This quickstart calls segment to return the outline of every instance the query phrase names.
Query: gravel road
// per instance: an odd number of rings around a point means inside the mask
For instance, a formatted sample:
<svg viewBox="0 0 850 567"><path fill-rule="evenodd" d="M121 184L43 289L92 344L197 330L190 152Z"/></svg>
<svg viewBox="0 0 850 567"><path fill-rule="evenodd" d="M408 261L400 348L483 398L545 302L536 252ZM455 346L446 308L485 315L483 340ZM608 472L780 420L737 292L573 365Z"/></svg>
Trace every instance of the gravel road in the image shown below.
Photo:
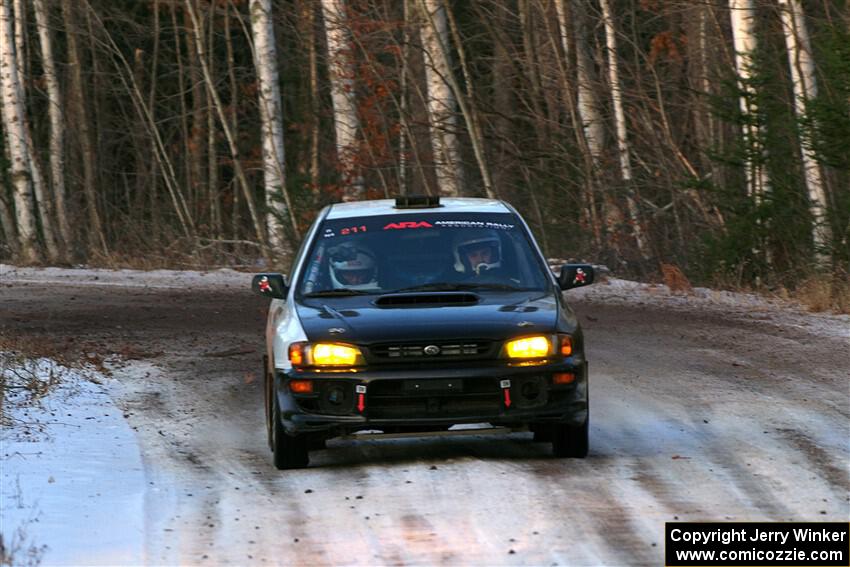
<svg viewBox="0 0 850 567"><path fill-rule="evenodd" d="M782 312L782 308L703 304L682 297L660 302L617 293L600 284L594 292L576 294L575 307L585 328L591 379L591 452L587 460L553 460L548 444L533 443L530 434L379 440L337 440L312 455L310 469L276 472L265 444L260 373L265 302L238 285L177 285L167 288L91 279L59 281L8 276L0 282L0 334L51 341L60 349L121 356L127 363L114 371L110 394L135 432L145 472L143 558L148 564L487 564L582 565L663 564L664 521L848 521L850 510L850 328L846 319Z"/></svg>

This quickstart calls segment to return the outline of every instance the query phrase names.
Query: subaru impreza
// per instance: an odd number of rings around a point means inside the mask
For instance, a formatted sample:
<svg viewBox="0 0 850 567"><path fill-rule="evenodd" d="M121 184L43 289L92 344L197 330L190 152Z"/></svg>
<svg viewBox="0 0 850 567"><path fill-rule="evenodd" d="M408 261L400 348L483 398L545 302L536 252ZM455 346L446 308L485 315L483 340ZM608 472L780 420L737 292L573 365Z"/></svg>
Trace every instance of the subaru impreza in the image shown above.
<svg viewBox="0 0 850 567"><path fill-rule="evenodd" d="M557 275L548 266L526 223L512 206L500 200L403 196L396 199L334 204L323 209L307 233L288 276L278 273L256 274L251 285L256 293L271 299L267 320L264 382L267 435L275 466L280 469L307 467L310 451L323 445L327 439L366 431L384 435L450 433L462 424L485 424L496 429L533 431L536 440L551 442L554 456L582 458L588 454L588 375L581 327L562 292L594 282L594 270L591 264L565 264Z"/></svg>

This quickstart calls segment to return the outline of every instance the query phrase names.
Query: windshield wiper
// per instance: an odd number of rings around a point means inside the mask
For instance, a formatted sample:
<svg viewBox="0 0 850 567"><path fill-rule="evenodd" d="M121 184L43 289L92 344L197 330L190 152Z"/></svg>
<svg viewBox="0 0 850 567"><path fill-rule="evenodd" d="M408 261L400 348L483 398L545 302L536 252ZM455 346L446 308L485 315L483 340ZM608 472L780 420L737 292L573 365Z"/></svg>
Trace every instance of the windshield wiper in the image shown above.
<svg viewBox="0 0 850 567"><path fill-rule="evenodd" d="M319 297L341 297L359 295L365 295L373 293L361 290L356 290L345 288L338 289L324 290L306 294L302 297L310 298Z"/></svg>
<svg viewBox="0 0 850 567"><path fill-rule="evenodd" d="M516 291L530 291L535 288L524 288L506 284L494 283L454 283L437 282L399 289L389 293L399 293L419 291L454 291L477 290L493 290Z"/></svg>

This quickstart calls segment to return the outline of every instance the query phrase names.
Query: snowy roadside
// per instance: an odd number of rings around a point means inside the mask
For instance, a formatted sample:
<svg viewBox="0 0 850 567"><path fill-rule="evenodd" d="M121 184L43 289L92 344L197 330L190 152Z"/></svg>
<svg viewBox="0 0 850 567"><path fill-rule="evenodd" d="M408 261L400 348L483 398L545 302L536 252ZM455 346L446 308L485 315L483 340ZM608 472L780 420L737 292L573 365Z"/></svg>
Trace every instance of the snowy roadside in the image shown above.
<svg viewBox="0 0 850 567"><path fill-rule="evenodd" d="M222 288L229 289L247 286L250 282L251 275L230 269L220 269L206 272L202 271L155 270L149 271L124 269L118 270L87 268L62 268L48 267L44 268L20 267L0 263L0 284L26 284L30 285L61 284L74 285L135 287L157 289L169 289Z"/></svg>
<svg viewBox="0 0 850 567"><path fill-rule="evenodd" d="M250 274L226 270L199 272L11 268L0 267L0 328L42 344L74 337L73 348L106 356L129 343L144 356L96 383L74 376L44 399L41 409L14 409L13 418L47 423L41 435L0 437L2 532L7 547L18 538L46 564L106 564L255 563L274 557L289 563L343 563L355 556L364 563L497 563L502 544L516 537L514 523L533 530L510 542L515 564L590 564L659 563L658 549L644 547L657 539L659 519L813 519L846 516L846 362L842 355L850 337L850 317L808 313L791 303L745 294L698 289L682 295L663 286L612 279L566 293L594 340L597 420L592 427L594 453L584 462L554 462L528 440L434 442L332 441L332 451L318 452L315 468L281 476L270 467L262 426L261 392L248 368L258 366L255 352L235 348L261 339L264 303L249 295ZM560 541L564 522L582 527L583 545ZM742 329L714 351L704 347L729 328ZM829 350L816 364L801 363L810 352ZM31 356L29 363L46 375L52 366ZM195 301L198 291L211 292L216 301ZM798 327L799 333L775 332L778 325Z"/></svg>
<svg viewBox="0 0 850 567"><path fill-rule="evenodd" d="M814 335L850 339L850 315L808 312L800 303L789 300L769 298L755 294L715 290L707 288L694 288L688 292L672 292L668 286L661 284L650 284L612 278L594 285L570 291L570 297L574 300L598 301L612 304L652 306L685 313L690 312L709 313L726 317L759 322L768 325L791 327L802 329Z"/></svg>
<svg viewBox="0 0 850 567"><path fill-rule="evenodd" d="M850 315L837 315L826 313L811 313L797 302L747 293L722 291L699 287L687 292L673 292L667 285L643 283L604 276L597 284L567 292L574 301L588 300L631 305L646 305L682 311L700 311L801 328L814 334L850 339ZM113 286L158 289L244 289L248 291L252 274L226 269L199 271L156 270L152 271L128 270L45 268L17 267L0 263L0 284L13 285L58 285Z"/></svg>
<svg viewBox="0 0 850 567"><path fill-rule="evenodd" d="M71 370L44 358L24 360L5 357L6 365L0 365L0 372L6 373L7 385L20 385L22 378L52 386L34 398L27 389L8 389L4 400L0 438L0 531L7 559L13 564L79 565L84 564L143 564L145 476L136 437L108 394L111 379L92 369Z"/></svg>

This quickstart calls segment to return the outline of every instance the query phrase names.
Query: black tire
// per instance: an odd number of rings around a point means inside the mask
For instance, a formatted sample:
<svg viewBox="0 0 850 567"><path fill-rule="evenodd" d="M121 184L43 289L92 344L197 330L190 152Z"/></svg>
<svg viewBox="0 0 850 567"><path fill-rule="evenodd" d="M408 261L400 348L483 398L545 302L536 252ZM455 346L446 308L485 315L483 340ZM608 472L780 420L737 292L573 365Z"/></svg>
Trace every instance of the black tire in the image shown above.
<svg viewBox="0 0 850 567"><path fill-rule="evenodd" d="M565 457L570 458L586 458L589 448L589 433L588 420L585 420L584 424L577 426L566 424L557 424L552 427L552 435L553 453L555 457L561 458Z"/></svg>
<svg viewBox="0 0 850 567"><path fill-rule="evenodd" d="M265 421L267 437L267 444L272 452L274 448L273 443L272 418L272 401L274 385L273 378L268 369L268 357L264 355L263 371L264 381L263 387L264 389L264 399Z"/></svg>
<svg viewBox="0 0 850 567"><path fill-rule="evenodd" d="M533 433L533 443L547 442L551 442L553 438L552 433L552 428L550 425L542 424L532 424L528 427Z"/></svg>
<svg viewBox="0 0 850 567"><path fill-rule="evenodd" d="M309 453L306 439L302 436L291 436L286 434L281 421L279 408L273 392L272 425L272 440L273 462L275 467L280 470L303 468L309 464Z"/></svg>

